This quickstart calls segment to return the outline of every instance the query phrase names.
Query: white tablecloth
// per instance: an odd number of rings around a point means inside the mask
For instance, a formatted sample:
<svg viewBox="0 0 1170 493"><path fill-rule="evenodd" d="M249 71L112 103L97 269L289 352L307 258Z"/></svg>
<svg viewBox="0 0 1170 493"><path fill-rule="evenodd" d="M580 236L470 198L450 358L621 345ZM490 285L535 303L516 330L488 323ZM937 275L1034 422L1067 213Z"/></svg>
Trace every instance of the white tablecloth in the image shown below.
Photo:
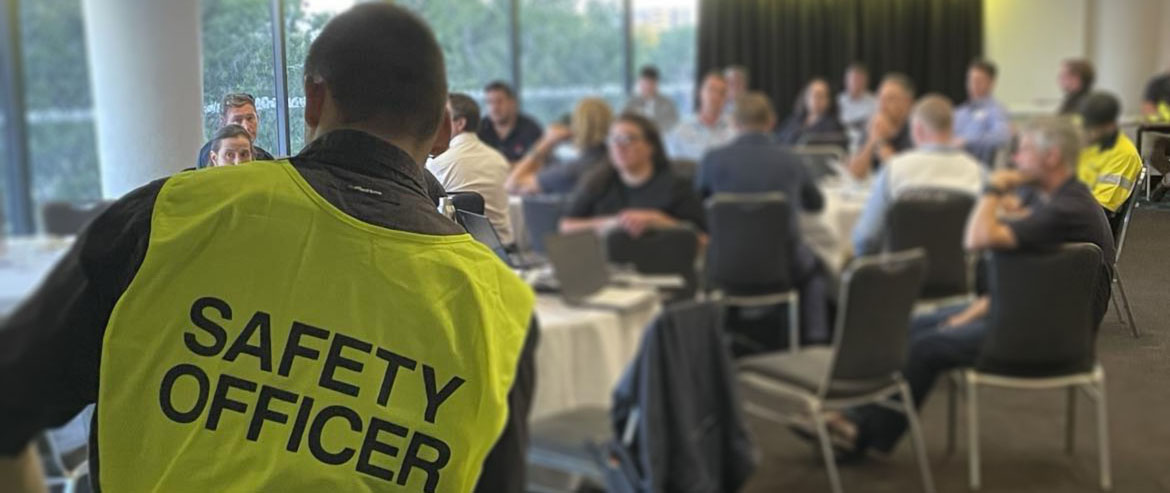
<svg viewBox="0 0 1170 493"><path fill-rule="evenodd" d="M541 329L540 343L536 353L536 386L531 413L533 419L582 406L610 406L612 391L628 364L634 358L644 330L661 309L659 303L653 299L624 310L574 307L567 305L556 296L542 295L537 297L536 310Z"/></svg>
<svg viewBox="0 0 1170 493"><path fill-rule="evenodd" d="M804 241L825 263L834 272L840 272L846 259L852 255L851 235L854 227L858 221L869 192L869 183L835 183L821 187L825 200L825 208L818 214L801 214L801 228Z"/></svg>
<svg viewBox="0 0 1170 493"><path fill-rule="evenodd" d="M11 237L0 242L0 318L5 316L36 288L72 243L71 239L43 237Z"/></svg>

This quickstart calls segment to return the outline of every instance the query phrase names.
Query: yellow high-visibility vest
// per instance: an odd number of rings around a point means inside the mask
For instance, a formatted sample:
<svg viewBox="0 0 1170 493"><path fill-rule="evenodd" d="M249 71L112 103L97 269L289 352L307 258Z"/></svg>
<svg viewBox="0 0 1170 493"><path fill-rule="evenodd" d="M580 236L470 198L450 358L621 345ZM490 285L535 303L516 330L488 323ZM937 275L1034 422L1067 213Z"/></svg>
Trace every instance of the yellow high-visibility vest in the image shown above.
<svg viewBox="0 0 1170 493"><path fill-rule="evenodd" d="M286 160L202 170L171 176L156 197L146 258L113 311L104 336L97 412L100 485L108 492L467 492L476 485L484 459L506 425L507 399L533 310L533 292L486 248L467 235L435 236L384 229L350 217L320 197Z"/></svg>
<svg viewBox="0 0 1170 493"><path fill-rule="evenodd" d="M1077 167L1077 176L1090 190L1101 205L1110 211L1116 211L1129 197L1134 184L1139 177L1142 166L1140 155L1131 140L1123 134L1119 133L1116 142L1112 147L1104 150L1100 144L1094 144L1082 150Z"/></svg>

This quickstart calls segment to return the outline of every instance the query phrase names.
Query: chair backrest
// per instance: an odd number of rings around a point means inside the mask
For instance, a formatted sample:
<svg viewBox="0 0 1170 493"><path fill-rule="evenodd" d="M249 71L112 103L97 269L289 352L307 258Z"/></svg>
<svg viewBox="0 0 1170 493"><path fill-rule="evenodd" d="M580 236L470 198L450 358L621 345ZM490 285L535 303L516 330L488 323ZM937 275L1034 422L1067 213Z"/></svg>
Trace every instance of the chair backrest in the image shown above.
<svg viewBox="0 0 1170 493"><path fill-rule="evenodd" d="M821 387L821 397L875 390L874 385L882 386L890 384L893 375L902 370L907 357L908 329L912 311L926 273L926 254L922 248L855 259L842 277L834 337L834 357L829 375Z"/></svg>
<svg viewBox="0 0 1170 493"><path fill-rule="evenodd" d="M696 161L683 159L676 159L671 162L671 169L674 174L680 178L688 182L693 182L697 172L698 164Z"/></svg>
<svg viewBox="0 0 1170 493"><path fill-rule="evenodd" d="M780 192L759 194L717 194L708 199L705 203L710 240L706 265L707 278L712 288L723 290L729 294L762 294L789 291L793 286L791 264L797 242L791 233L793 216L787 198Z"/></svg>
<svg viewBox="0 0 1170 493"><path fill-rule="evenodd" d="M1009 376L1054 376L1091 370L1095 360L1094 349L1095 334L1094 297L1103 260L1100 248L1090 243L1064 244L1050 251L1030 252L992 252L988 260L990 297L989 331L976 365L978 371Z"/></svg>
<svg viewBox="0 0 1170 493"><path fill-rule="evenodd" d="M920 297L929 299L960 295L971 291L972 264L963 245L964 230L971 210L974 204L974 197L968 193L953 190L920 188L907 190L899 195L887 214L886 251L901 251L920 247L925 250L927 262L927 275Z"/></svg>
<svg viewBox="0 0 1170 493"><path fill-rule="evenodd" d="M103 201L84 204L78 204L67 202L47 202L42 209L42 219L47 234L60 236L77 235L87 224L103 212L111 202Z"/></svg>
<svg viewBox="0 0 1170 493"><path fill-rule="evenodd" d="M685 298L694 293L697 279L696 268L696 261L698 253L698 234L690 227L674 227L648 230L638 237L633 237L624 230L616 229L606 235L606 251L609 262L616 264L632 264L637 272L645 274L676 274L683 277L687 287L677 294L677 298Z"/></svg>
<svg viewBox="0 0 1170 493"><path fill-rule="evenodd" d="M460 191L456 192L446 192L449 198L456 209L481 215L485 215L485 208L483 196L477 192L471 191Z"/></svg>
<svg viewBox="0 0 1170 493"><path fill-rule="evenodd" d="M1148 178L1146 169L1143 165L1138 178L1131 184L1129 196L1116 213L1119 217L1119 221L1111 221L1111 227L1116 247L1115 250L1115 258L1111 260L1115 263L1119 262L1127 234L1130 221L1137 202L1137 191L1141 183Z"/></svg>
<svg viewBox="0 0 1170 493"><path fill-rule="evenodd" d="M814 180L819 181L828 177L837 176L838 170L844 163L847 156L843 148L833 145L807 145L793 147L792 151L799 157Z"/></svg>
<svg viewBox="0 0 1170 493"><path fill-rule="evenodd" d="M522 210L525 227L528 233L530 249L535 252L546 253L544 238L548 235L557 233L559 229L559 224L562 217L565 197L560 195L541 195L539 196L527 196L522 199Z"/></svg>

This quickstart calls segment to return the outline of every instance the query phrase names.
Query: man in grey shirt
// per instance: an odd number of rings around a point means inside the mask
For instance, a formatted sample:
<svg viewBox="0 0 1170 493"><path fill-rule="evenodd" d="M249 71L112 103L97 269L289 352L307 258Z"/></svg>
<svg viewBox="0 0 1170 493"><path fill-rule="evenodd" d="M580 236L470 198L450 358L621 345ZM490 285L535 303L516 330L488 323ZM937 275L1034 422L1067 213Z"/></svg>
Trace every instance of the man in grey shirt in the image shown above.
<svg viewBox="0 0 1170 493"><path fill-rule="evenodd" d="M646 65L641 68L637 85L637 94L630 98L623 109L623 112L631 112L640 114L650 119L657 125L660 132L667 133L677 124L679 117L677 109L673 101L667 97L659 93L658 86L660 75L658 69L652 65Z"/></svg>
<svg viewBox="0 0 1170 493"><path fill-rule="evenodd" d="M844 80L845 90L838 97L838 105L840 120L848 128L859 131L864 127L876 109L877 101L872 92L868 88L868 72L866 66L858 61L847 67Z"/></svg>

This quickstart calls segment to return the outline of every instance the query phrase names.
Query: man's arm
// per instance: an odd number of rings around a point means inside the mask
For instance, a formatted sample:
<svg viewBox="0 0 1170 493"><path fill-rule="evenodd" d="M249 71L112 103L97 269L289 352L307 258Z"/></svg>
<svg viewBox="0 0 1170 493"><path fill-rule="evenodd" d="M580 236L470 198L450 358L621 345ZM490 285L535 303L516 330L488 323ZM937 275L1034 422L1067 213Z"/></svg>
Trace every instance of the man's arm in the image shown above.
<svg viewBox="0 0 1170 493"><path fill-rule="evenodd" d="M988 191L983 194L977 202L968 222L964 243L967 250L994 249L1015 249L1018 244L1014 231L998 217L1005 194L1017 187L1023 181L1018 173L1013 171L1000 171L992 175L989 180Z"/></svg>
<svg viewBox="0 0 1170 493"><path fill-rule="evenodd" d="M0 396L0 417L0 456L12 456L22 451L30 440L45 429L62 425L96 400L102 341L106 325L114 306L133 278L145 255L150 233L150 220L155 200L165 180L160 180L132 192L112 205L89 225L31 298L25 301L0 328Z"/></svg>
<svg viewBox="0 0 1170 493"><path fill-rule="evenodd" d="M486 458L475 491L484 493L509 492L525 492L527 478L526 471L529 436L528 423L536 377L535 360L535 351L539 341L539 324L534 316L530 326L520 357L514 382L508 394L508 416L504 430Z"/></svg>
<svg viewBox="0 0 1170 493"><path fill-rule="evenodd" d="M801 206L806 212L815 213L822 211L824 207L824 196L820 189L804 167L799 163L795 164L801 165L796 169L799 169L801 186L800 193Z"/></svg>
<svg viewBox="0 0 1170 493"><path fill-rule="evenodd" d="M882 249L882 233L885 228L885 218L888 206L888 168L883 168L878 174L871 188L871 192L862 210L862 214L855 226L852 235L854 254L858 256L874 254Z"/></svg>

